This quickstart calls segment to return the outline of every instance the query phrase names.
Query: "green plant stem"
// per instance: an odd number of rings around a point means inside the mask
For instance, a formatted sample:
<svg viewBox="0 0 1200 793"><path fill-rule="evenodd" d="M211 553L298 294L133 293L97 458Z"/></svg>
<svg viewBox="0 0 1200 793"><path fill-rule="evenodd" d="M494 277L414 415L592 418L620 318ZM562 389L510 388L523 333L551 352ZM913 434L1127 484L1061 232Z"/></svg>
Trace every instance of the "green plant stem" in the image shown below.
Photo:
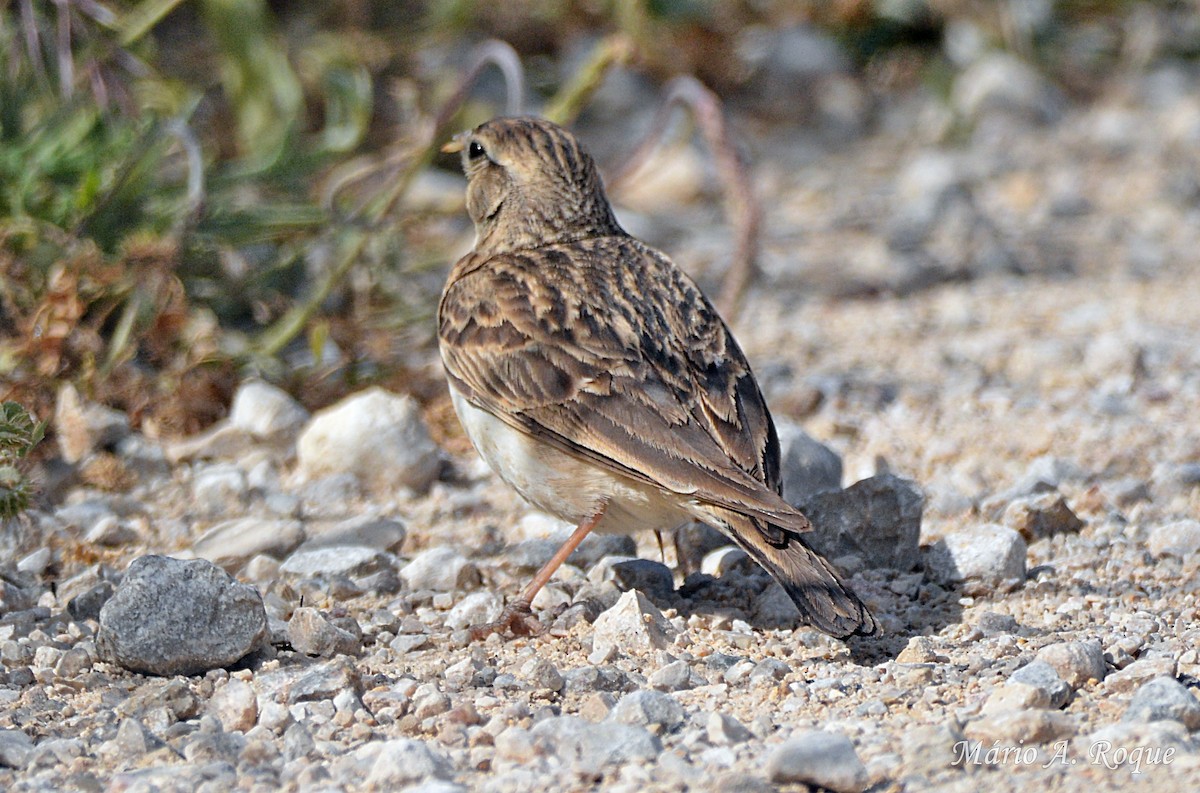
<svg viewBox="0 0 1200 793"><path fill-rule="evenodd" d="M122 47L128 46L139 40L147 33L163 18L183 2L183 0L147 0L125 14L120 21L118 26L121 31L119 42Z"/></svg>
<svg viewBox="0 0 1200 793"><path fill-rule="evenodd" d="M589 59L567 84L563 86L543 111L544 118L561 125L568 125L574 120L590 98L601 85L606 74L613 66L627 63L632 56L634 48L629 38L623 34L613 34L602 40L594 49Z"/></svg>

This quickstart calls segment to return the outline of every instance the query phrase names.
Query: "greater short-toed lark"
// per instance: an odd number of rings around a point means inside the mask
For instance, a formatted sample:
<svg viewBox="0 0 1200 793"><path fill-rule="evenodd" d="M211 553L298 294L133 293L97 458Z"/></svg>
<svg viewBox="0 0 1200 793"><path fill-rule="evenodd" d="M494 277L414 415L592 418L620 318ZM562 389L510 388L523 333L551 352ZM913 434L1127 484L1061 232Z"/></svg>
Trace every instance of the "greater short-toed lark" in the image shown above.
<svg viewBox="0 0 1200 793"><path fill-rule="evenodd" d="M592 159L569 131L537 118L497 118L457 137L445 150L461 152L468 180L466 206L476 230L475 248L452 268L438 308L440 348L457 414L475 447L499 476L536 507L579 526L570 539L490 629L537 630L528 611L532 598L589 531L669 530L694 518L718 528L776 578L811 625L836 637L875 632L877 621L827 562L803 541L810 521L781 497L780 449L771 417L745 356L712 305L689 278L662 253L629 236L617 223Z"/></svg>

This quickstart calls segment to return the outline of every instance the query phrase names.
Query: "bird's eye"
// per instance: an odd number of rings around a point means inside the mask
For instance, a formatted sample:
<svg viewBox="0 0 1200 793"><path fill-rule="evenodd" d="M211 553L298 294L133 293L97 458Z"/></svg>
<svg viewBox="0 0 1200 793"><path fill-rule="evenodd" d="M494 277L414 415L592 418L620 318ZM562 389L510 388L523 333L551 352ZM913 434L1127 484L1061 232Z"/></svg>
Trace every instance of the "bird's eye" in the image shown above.
<svg viewBox="0 0 1200 793"><path fill-rule="evenodd" d="M468 155L469 159L474 160L484 157L486 157L486 152L483 146L478 141L471 141L468 148Z"/></svg>

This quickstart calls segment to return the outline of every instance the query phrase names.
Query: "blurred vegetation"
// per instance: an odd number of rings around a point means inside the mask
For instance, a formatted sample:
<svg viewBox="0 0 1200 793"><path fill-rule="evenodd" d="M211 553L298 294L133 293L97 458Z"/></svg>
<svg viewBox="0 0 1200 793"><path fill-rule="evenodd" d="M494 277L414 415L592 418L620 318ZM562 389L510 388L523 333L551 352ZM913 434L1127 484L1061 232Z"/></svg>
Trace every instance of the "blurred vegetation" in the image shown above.
<svg viewBox="0 0 1200 793"><path fill-rule="evenodd" d="M38 422L20 405L14 402L2 402L0 406L0 521L15 517L28 507L31 488L29 481L20 467L20 463L42 439L46 428L45 422Z"/></svg>
<svg viewBox="0 0 1200 793"><path fill-rule="evenodd" d="M754 88L743 56L746 33L811 23L839 41L863 75L897 73L895 63L938 61L938 43L946 21L969 17L997 43L1053 65L1055 37L1084 23L1115 31L1141 4L1108 0L1011 4L940 0L739 0L607 0L563 4L546 0L411 2L359 0L128 0L11 0L0 3L0 395L48 416L58 383L70 379L88 396L127 411L135 426L161 435L196 431L222 414L238 374L250 368L288 386L310 405L325 402L364 380L384 380L421 394L421 360L410 352L427 344L440 277L465 226L455 202L404 201L447 131L483 120L502 107L468 99L475 76L491 65L499 65L519 109L521 58L546 113L566 122L578 114L609 68L623 62L656 82L687 72L729 96ZM564 55L579 41L592 41L594 54L569 74L557 69ZM488 36L514 46L471 63L473 48ZM1050 21L1015 24L1013 9L1036 5Z"/></svg>

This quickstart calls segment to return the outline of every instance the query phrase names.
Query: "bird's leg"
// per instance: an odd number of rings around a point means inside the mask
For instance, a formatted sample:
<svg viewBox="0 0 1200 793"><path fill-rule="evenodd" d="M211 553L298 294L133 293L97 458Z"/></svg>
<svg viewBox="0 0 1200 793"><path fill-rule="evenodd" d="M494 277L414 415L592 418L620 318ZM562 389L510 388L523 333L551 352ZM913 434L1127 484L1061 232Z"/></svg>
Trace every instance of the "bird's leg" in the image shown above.
<svg viewBox="0 0 1200 793"><path fill-rule="evenodd" d="M493 633L511 632L515 635L538 635L546 629L533 615L531 609L532 600L558 569L601 520L607 507L607 502L602 502L598 510L580 524L549 561L543 566L515 600L508 605L496 621L471 627L471 637L478 641Z"/></svg>

